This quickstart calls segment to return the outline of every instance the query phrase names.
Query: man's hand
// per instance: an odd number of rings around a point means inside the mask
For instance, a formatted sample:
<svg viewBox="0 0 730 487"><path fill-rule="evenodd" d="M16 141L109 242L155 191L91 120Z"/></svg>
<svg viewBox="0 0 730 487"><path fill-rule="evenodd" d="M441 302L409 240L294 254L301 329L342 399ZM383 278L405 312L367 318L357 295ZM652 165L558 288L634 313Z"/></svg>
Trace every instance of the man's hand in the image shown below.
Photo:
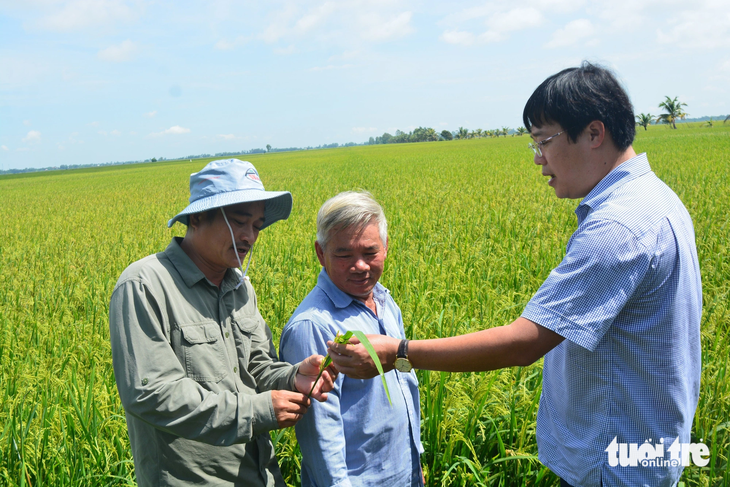
<svg viewBox="0 0 730 487"><path fill-rule="evenodd" d="M295 380L296 389L303 394L308 395L319 373L320 366L325 357L321 355L313 355L301 362ZM320 402L326 401L327 397L327 393L333 389L335 380L338 374L333 365L329 365L323 372L310 396Z"/></svg>
<svg viewBox="0 0 730 487"><path fill-rule="evenodd" d="M337 370L354 379L368 379L378 375L378 371L371 357L365 348L356 337L352 337L348 344L338 344L328 340L329 353ZM400 339L389 337L382 334L366 335L381 361L384 373L393 369Z"/></svg>
<svg viewBox="0 0 730 487"><path fill-rule="evenodd" d="M295 425L303 416L306 412L310 402L306 395L296 392L281 390L271 390L272 401L276 419L278 423L279 428L284 428Z"/></svg>

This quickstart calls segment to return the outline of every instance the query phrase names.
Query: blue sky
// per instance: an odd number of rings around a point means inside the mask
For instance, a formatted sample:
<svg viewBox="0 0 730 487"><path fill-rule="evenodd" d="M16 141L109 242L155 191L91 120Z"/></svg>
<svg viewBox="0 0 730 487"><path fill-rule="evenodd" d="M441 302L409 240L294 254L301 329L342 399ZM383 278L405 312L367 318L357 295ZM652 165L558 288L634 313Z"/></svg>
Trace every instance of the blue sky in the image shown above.
<svg viewBox="0 0 730 487"><path fill-rule="evenodd" d="M679 97L692 117L730 113L730 10L726 0L616 0L600 3L576 0L414 2L405 0L270 1L0 0L0 169L97 163L234 151L263 147L313 146L330 143L363 142L371 136L423 126L437 129L518 127L525 101L543 78L586 59L614 68L628 90L637 112L659 113L658 104L666 95Z"/></svg>

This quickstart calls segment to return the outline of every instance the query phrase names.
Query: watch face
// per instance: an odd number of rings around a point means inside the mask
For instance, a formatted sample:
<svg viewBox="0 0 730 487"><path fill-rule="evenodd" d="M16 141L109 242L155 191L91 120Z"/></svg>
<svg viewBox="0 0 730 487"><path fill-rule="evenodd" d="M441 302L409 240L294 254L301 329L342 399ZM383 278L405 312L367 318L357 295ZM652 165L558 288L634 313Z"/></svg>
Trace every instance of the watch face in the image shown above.
<svg viewBox="0 0 730 487"><path fill-rule="evenodd" d="M412 366L409 360L405 358L400 357L395 360L394 366L398 371L405 372L409 372L412 370Z"/></svg>

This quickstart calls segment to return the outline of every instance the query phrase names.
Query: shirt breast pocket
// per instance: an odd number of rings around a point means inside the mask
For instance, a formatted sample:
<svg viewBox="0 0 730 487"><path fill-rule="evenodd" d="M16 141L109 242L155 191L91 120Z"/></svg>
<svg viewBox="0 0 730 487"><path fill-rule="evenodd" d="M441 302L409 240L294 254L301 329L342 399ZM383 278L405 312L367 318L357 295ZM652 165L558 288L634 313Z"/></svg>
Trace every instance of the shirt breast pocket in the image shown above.
<svg viewBox="0 0 730 487"><path fill-rule="evenodd" d="M199 382L218 382L225 376L227 368L226 352L220 334L219 324L213 322L206 322L180 326L183 339L181 343L184 353L185 371L187 377Z"/></svg>
<svg viewBox="0 0 730 487"><path fill-rule="evenodd" d="M233 326L236 332L234 334L235 344L239 354L244 364L248 364L250 358L252 338L253 333L258 325L255 319L238 317L233 322Z"/></svg>

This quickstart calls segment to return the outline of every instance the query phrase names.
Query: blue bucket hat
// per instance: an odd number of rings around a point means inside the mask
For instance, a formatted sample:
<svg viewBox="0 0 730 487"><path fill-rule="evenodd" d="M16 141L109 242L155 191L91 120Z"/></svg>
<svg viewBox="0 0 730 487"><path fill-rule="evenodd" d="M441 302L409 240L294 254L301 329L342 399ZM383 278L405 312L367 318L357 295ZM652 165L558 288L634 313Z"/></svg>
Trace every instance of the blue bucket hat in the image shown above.
<svg viewBox="0 0 730 487"><path fill-rule="evenodd" d="M287 191L265 191L264 186L254 166L249 162L236 159L215 160L206 165L201 171L190 175L190 204L167 223L169 228L177 221L189 225L189 215L235 204L261 201L265 201L264 222L261 229L266 227L279 220L287 219L291 212L293 201L291 193Z"/></svg>

